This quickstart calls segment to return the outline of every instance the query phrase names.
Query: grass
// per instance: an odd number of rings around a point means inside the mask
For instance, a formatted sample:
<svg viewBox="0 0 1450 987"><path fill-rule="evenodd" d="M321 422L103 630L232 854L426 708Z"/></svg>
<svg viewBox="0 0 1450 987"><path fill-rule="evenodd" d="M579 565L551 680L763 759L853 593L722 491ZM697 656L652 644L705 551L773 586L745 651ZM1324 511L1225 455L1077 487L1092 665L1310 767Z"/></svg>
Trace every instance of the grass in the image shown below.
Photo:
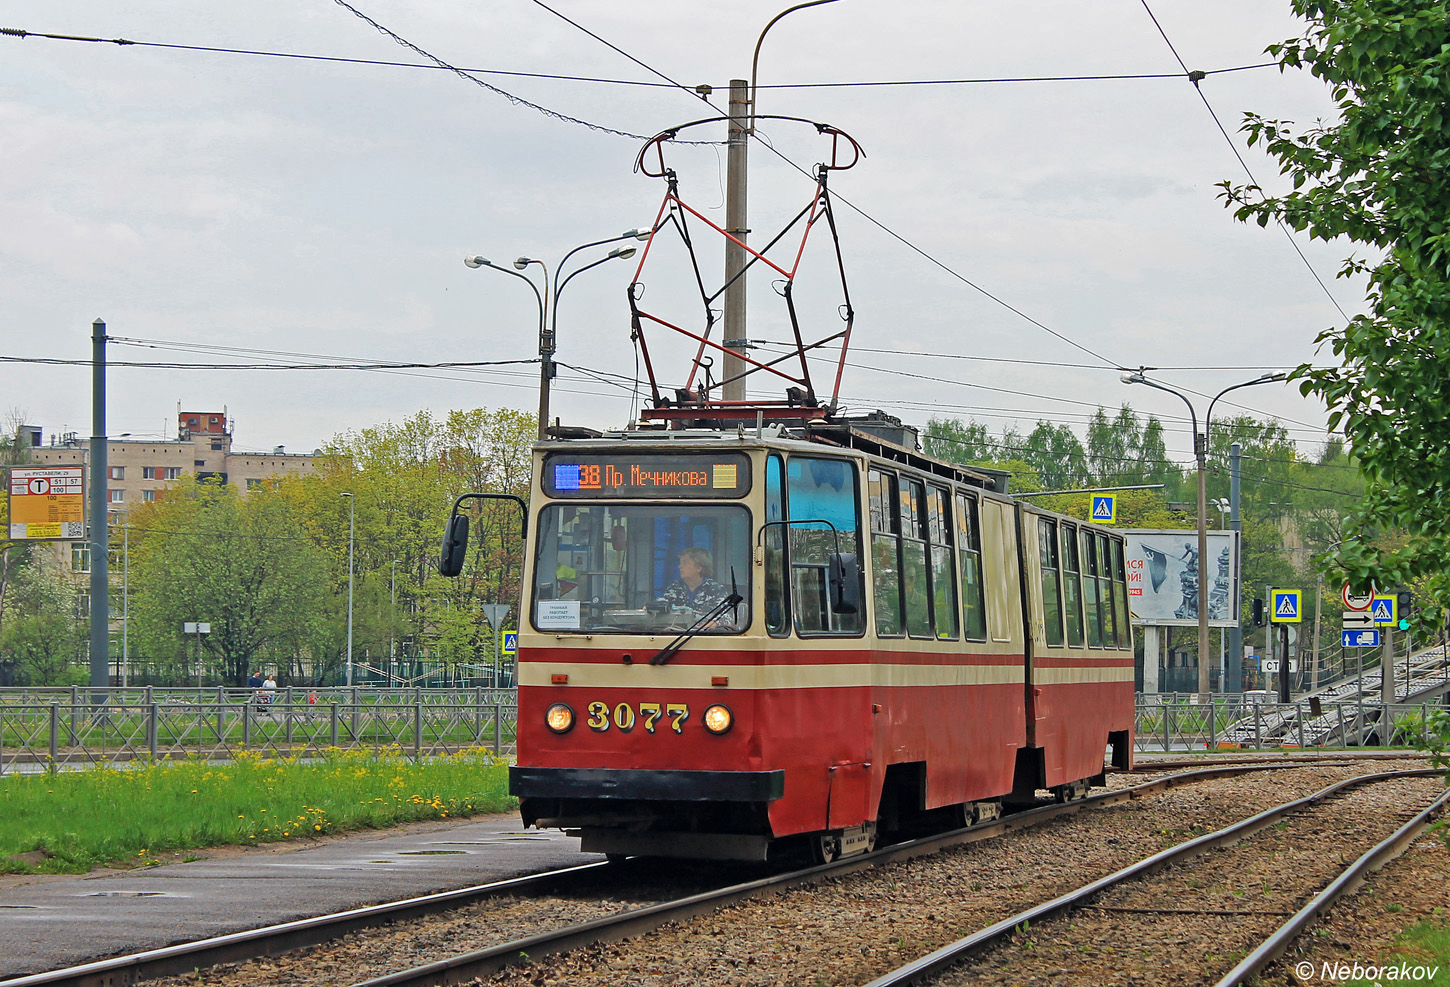
<svg viewBox="0 0 1450 987"><path fill-rule="evenodd" d="M1439 987L1450 987L1450 931L1442 917L1439 921L1423 921L1406 929L1400 936L1396 947L1388 957L1380 962L1381 966L1404 964L1439 969L1432 979L1420 979L1417 983ZM1369 987L1371 981L1353 980L1345 983Z"/></svg>
<svg viewBox="0 0 1450 987"><path fill-rule="evenodd" d="M481 747L414 763L395 748L344 751L334 748L305 763L293 758L272 759L242 752L223 765L199 760L155 762L122 770L102 766L81 771L0 777L0 872L76 873L104 864L145 864L154 853L231 844L251 845L409 822L504 811L516 804L507 793L507 766Z"/></svg>

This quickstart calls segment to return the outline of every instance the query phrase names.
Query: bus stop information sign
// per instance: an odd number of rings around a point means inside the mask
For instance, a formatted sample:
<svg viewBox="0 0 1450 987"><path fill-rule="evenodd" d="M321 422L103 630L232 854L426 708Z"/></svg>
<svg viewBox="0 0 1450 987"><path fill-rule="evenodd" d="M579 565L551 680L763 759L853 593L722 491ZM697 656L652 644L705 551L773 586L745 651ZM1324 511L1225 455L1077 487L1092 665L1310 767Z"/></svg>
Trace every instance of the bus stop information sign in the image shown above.
<svg viewBox="0 0 1450 987"><path fill-rule="evenodd" d="M85 537L85 465L49 467L16 467L11 469L9 485L9 538L14 539L80 539Z"/></svg>

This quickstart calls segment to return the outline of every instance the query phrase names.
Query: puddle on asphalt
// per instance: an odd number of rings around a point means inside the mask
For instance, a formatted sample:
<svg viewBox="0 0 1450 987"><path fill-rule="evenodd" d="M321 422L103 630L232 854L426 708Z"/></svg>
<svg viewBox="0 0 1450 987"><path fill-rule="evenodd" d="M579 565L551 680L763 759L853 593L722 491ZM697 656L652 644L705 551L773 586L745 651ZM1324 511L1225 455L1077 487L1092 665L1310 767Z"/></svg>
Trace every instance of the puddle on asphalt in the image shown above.
<svg viewBox="0 0 1450 987"><path fill-rule="evenodd" d="M165 897L182 898L190 896L158 891L142 891L116 890L114 891L97 891L80 894L74 896L93 897L111 897L134 898Z"/></svg>
<svg viewBox="0 0 1450 987"><path fill-rule="evenodd" d="M410 851L399 851L399 855L465 855L469 851L459 850L414 850Z"/></svg>

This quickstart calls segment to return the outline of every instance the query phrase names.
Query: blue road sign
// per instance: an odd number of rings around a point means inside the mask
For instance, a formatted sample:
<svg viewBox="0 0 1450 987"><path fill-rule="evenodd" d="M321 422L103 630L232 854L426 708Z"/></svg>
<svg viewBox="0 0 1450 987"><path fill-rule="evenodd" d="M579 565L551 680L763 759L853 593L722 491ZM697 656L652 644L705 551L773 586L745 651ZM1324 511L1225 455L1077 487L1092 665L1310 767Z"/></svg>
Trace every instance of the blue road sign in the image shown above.
<svg viewBox="0 0 1450 987"><path fill-rule="evenodd" d="M1092 495L1092 521L1099 523L1115 523L1115 495Z"/></svg>
<svg viewBox="0 0 1450 987"><path fill-rule="evenodd" d="M1355 647L1377 647L1381 643L1379 629L1371 630L1342 630L1342 647L1346 648Z"/></svg>
<svg viewBox="0 0 1450 987"><path fill-rule="evenodd" d="M1271 623L1301 623L1300 591L1275 590L1272 594L1272 608L1270 614Z"/></svg>
<svg viewBox="0 0 1450 987"><path fill-rule="evenodd" d="M1393 625L1398 621L1397 604L1397 597L1392 595L1388 596L1376 595L1373 599L1370 611L1373 617L1374 623L1378 625Z"/></svg>
<svg viewBox="0 0 1450 987"><path fill-rule="evenodd" d="M511 632L501 632L501 639L500 654L504 657L516 657L518 648L518 632L515 631Z"/></svg>

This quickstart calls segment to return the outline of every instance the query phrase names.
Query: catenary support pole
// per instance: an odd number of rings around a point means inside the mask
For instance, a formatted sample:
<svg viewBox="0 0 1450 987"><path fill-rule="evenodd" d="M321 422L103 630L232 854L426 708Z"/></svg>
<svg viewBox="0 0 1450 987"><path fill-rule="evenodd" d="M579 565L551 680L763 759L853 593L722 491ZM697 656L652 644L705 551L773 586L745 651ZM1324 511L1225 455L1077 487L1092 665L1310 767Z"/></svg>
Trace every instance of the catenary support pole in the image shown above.
<svg viewBox="0 0 1450 987"><path fill-rule="evenodd" d="M1225 688L1228 692L1243 692L1243 660L1242 602L1241 598L1242 572L1240 555L1240 567L1235 585L1232 606L1233 622L1230 628L1228 664L1228 683ZM1241 444L1234 442L1230 448L1230 529L1241 533L1242 525L1240 514L1240 476ZM1237 550L1242 553L1241 540Z"/></svg>
<svg viewBox="0 0 1450 987"><path fill-rule="evenodd" d="M751 108L749 104L749 82L737 78L730 83L726 189L726 231L741 243L727 239L725 250L725 277L727 286L724 295L723 332L722 345L732 352L724 354L722 370L722 396L724 400L744 400L746 396L745 381L740 377L746 365L735 353L743 352L746 345L746 276L742 273L748 261L748 253L742 245L748 239L747 170Z"/></svg>
<svg viewBox="0 0 1450 987"><path fill-rule="evenodd" d="M106 428L106 323L98 318L93 323L93 427L89 450L91 460L90 483L90 646L90 686L102 688L109 686L108 510L108 452ZM97 702L105 701L102 695L92 698Z"/></svg>

